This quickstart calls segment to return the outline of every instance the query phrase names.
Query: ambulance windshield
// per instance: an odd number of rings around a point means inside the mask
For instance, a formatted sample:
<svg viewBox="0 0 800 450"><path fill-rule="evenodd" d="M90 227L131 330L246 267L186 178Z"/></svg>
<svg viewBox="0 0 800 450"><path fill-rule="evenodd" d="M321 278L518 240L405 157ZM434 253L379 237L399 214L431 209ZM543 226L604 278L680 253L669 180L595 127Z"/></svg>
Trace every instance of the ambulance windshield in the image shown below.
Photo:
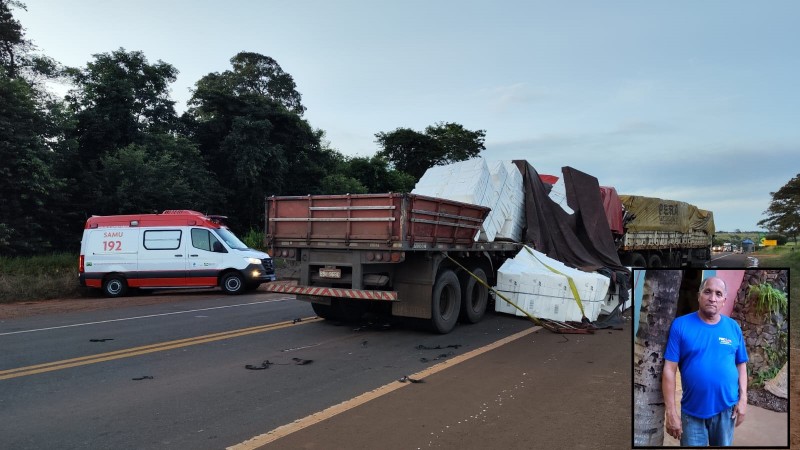
<svg viewBox="0 0 800 450"><path fill-rule="evenodd" d="M220 237L230 248L234 249L243 250L248 248L244 243L229 230L225 228L222 228L215 230Z"/></svg>

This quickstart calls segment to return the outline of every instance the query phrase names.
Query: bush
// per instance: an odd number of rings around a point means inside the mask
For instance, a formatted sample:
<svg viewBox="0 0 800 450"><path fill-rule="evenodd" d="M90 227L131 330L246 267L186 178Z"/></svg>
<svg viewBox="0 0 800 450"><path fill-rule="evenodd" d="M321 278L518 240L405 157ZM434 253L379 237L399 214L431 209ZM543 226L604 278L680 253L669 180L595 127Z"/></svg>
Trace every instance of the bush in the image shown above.
<svg viewBox="0 0 800 450"><path fill-rule="evenodd" d="M265 251L264 240L264 232L261 230L251 229L242 237L242 241L250 248Z"/></svg>

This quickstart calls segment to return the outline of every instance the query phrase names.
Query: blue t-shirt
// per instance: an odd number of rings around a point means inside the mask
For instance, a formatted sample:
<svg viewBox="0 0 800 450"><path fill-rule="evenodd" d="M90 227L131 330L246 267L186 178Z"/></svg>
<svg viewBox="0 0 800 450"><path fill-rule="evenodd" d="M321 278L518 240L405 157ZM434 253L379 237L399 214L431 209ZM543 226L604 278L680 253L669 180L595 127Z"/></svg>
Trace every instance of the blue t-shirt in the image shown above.
<svg viewBox="0 0 800 450"><path fill-rule="evenodd" d="M726 316L722 316L717 324L711 325L703 322L699 317L697 312L676 318L672 323L664 359L677 363L680 370L683 393L681 403L681 411L700 419L707 419L734 405L739 399L739 376L736 365L746 362L748 358L741 329L736 321Z"/></svg>

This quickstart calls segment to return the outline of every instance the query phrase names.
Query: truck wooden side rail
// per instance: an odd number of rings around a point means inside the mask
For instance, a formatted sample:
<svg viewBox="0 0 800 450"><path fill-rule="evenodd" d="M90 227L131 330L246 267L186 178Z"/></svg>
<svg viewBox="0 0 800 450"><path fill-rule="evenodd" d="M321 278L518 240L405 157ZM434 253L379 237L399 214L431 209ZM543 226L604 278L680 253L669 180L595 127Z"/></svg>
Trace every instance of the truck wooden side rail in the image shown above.
<svg viewBox="0 0 800 450"><path fill-rule="evenodd" d="M522 244L511 242L475 242L480 227L490 210L484 207L443 199L411 194L385 193L381 194L289 196L267 198L265 204L266 244L274 258L291 261L300 267L297 285L271 283L266 290L296 294L298 299L312 302L313 309L320 317L339 320L353 320L372 308L389 309L392 315L425 319L434 331L444 333L450 332L458 320L474 324L484 316L488 301L488 289L448 259L447 254L489 284L495 283L497 270L504 261L518 252Z"/></svg>

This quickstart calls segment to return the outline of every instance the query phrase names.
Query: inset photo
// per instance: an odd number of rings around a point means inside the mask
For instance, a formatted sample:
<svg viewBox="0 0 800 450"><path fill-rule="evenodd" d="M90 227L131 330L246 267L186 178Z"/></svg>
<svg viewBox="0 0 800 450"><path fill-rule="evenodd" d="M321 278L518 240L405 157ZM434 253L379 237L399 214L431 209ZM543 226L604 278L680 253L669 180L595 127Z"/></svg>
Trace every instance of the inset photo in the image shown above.
<svg viewBox="0 0 800 450"><path fill-rule="evenodd" d="M694 269L678 270L656 269L635 269L633 273L634 320L633 337L633 447L742 447L789 448L789 415L788 406L789 380L789 269Z"/></svg>

